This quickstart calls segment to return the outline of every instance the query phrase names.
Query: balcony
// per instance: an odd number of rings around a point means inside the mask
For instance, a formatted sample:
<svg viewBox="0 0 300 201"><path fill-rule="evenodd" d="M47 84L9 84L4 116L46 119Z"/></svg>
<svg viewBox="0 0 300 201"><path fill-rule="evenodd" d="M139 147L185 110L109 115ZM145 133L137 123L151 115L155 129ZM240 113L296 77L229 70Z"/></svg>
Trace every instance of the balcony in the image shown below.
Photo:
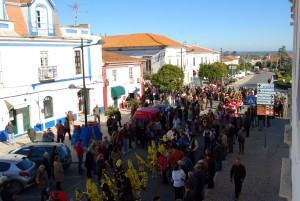
<svg viewBox="0 0 300 201"><path fill-rule="evenodd" d="M42 82L48 82L55 81L55 80L57 77L57 66L49 66L47 67L39 67L39 81Z"/></svg>

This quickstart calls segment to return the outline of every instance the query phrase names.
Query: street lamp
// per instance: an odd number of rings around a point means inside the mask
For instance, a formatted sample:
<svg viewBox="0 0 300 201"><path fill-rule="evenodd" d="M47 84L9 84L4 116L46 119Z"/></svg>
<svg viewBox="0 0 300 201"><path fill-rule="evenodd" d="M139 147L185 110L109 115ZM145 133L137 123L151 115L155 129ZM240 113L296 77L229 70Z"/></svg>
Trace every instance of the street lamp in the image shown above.
<svg viewBox="0 0 300 201"><path fill-rule="evenodd" d="M102 45L104 44L104 40L101 39L96 42L98 43L86 45L83 45L83 38L81 38L81 45L77 47L75 47L72 49L81 48L82 66L83 85L83 90L84 106L84 110L85 124L86 128L88 126L87 121L87 102L86 97L87 97L86 93L85 76L84 58L84 53L83 48L86 47L92 46L95 45Z"/></svg>

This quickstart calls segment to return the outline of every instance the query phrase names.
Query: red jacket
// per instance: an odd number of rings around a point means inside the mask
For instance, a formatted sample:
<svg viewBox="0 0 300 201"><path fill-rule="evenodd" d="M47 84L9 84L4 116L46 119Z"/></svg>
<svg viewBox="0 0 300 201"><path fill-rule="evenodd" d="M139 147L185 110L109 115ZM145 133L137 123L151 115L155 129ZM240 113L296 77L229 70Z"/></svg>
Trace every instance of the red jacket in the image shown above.
<svg viewBox="0 0 300 201"><path fill-rule="evenodd" d="M75 146L76 152L78 156L83 156L84 151L82 146L80 142L77 142Z"/></svg>

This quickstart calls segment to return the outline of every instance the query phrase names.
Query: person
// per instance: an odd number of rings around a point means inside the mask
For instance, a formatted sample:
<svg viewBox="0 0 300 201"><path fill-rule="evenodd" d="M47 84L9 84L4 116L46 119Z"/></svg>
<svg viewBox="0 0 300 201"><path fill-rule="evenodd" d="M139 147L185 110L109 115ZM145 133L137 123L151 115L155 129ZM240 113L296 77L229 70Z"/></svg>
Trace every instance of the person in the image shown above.
<svg viewBox="0 0 300 201"><path fill-rule="evenodd" d="M8 123L5 128L5 130L8 134L8 145L13 145L15 144L14 139L14 131L13 126L11 121L8 121Z"/></svg>
<svg viewBox="0 0 300 201"><path fill-rule="evenodd" d="M133 196L131 183L129 179L124 175L124 174L120 176L120 181L121 183L119 195L120 201L134 201Z"/></svg>
<svg viewBox="0 0 300 201"><path fill-rule="evenodd" d="M121 120L122 118L121 113L118 107L115 113L116 119L117 123L118 122L120 129L122 127Z"/></svg>
<svg viewBox="0 0 300 201"><path fill-rule="evenodd" d="M159 152L157 153L158 163L159 164L162 174L162 183L167 184L168 184L167 172L168 164L167 157Z"/></svg>
<svg viewBox="0 0 300 201"><path fill-rule="evenodd" d="M68 118L66 116L64 123L64 132L63 139L65 140L66 133L68 133L70 142L71 140L70 125Z"/></svg>
<svg viewBox="0 0 300 201"><path fill-rule="evenodd" d="M42 165L46 166L45 167L45 170L47 173L49 181L50 181L51 173L52 175L52 170L51 170L52 168L50 160L50 157L48 152L45 152L44 155L43 162L42 160ZM51 181L50 184L51 186Z"/></svg>
<svg viewBox="0 0 300 201"><path fill-rule="evenodd" d="M98 120L96 121L100 122L100 112L101 112L99 107L97 103L93 110L94 116L94 121Z"/></svg>
<svg viewBox="0 0 300 201"><path fill-rule="evenodd" d="M191 184L187 183L184 185L185 189L185 194L183 200L184 201L195 201L195 194L193 190L191 188Z"/></svg>
<svg viewBox="0 0 300 201"><path fill-rule="evenodd" d="M67 117L69 122L70 127L70 131L73 135L74 127L74 119L75 121L74 115L72 111L68 111Z"/></svg>
<svg viewBox="0 0 300 201"><path fill-rule="evenodd" d="M102 193L103 193L105 198L103 199L106 201L115 201L113 192L111 191L107 183L104 183L102 186Z"/></svg>
<svg viewBox="0 0 300 201"><path fill-rule="evenodd" d="M239 131L238 133L238 137L236 138L238 138L239 146L239 154L244 154L244 147L246 135L246 132L243 126Z"/></svg>
<svg viewBox="0 0 300 201"><path fill-rule="evenodd" d="M156 196L158 195L154 196L153 201L161 201L160 196Z"/></svg>
<svg viewBox="0 0 300 201"><path fill-rule="evenodd" d="M16 196L13 191L11 186L10 182L6 176L2 176L1 179L0 183L3 183L1 184L2 186L2 191L0 192L0 196L3 201L14 201L16 200Z"/></svg>
<svg viewBox="0 0 300 201"><path fill-rule="evenodd" d="M97 170L98 180L99 186L101 186L101 182L102 174L103 170L106 168L108 163L105 161L104 156L101 152L99 155L98 153L97 160Z"/></svg>
<svg viewBox="0 0 300 201"><path fill-rule="evenodd" d="M44 165L40 165L38 169L38 172L36 178L36 182L41 191L41 201L44 201L46 196L46 199L48 199L49 195L48 193L49 189L49 182L50 184L48 174L45 169L45 167Z"/></svg>
<svg viewBox="0 0 300 201"><path fill-rule="evenodd" d="M109 115L109 116L106 123L108 129L108 133L111 137L113 133L113 119L111 115Z"/></svg>
<svg viewBox="0 0 300 201"><path fill-rule="evenodd" d="M82 139L79 139L75 146L76 153L78 158L78 173L80 174L85 170L82 167L83 157L84 149L83 151L82 143Z"/></svg>
<svg viewBox="0 0 300 201"><path fill-rule="evenodd" d="M64 143L64 131L65 133L64 129L64 125L63 127L61 120L58 120L58 124L56 125L57 131L57 143L62 142L60 143Z"/></svg>
<svg viewBox="0 0 300 201"><path fill-rule="evenodd" d="M175 193L175 200L178 199L183 199L184 193L184 182L186 178L186 176L184 172L181 168L181 167L178 162L178 164L175 165L173 171L172 170L172 175L173 185Z"/></svg>
<svg viewBox="0 0 300 201"><path fill-rule="evenodd" d="M54 142L54 133L53 133L51 128L47 128L47 130L48 131L44 132L42 139L43 142Z"/></svg>
<svg viewBox="0 0 300 201"><path fill-rule="evenodd" d="M205 196L205 190L206 186L207 174L205 170L204 163L204 161L203 160L199 160L196 164L194 168L195 168L194 177L196 181L195 196L195 201L200 201L204 200Z"/></svg>
<svg viewBox="0 0 300 201"><path fill-rule="evenodd" d="M61 185L62 180L63 182L64 176L64 172L62 164L60 160L60 158L57 154L54 159L54 165L53 163L54 171L54 177L56 184L56 190L62 190Z"/></svg>
<svg viewBox="0 0 300 201"><path fill-rule="evenodd" d="M230 171L230 179L232 184L234 178L235 188L235 200L238 200L239 196L240 193L242 188L242 184L246 176L246 170L244 166L240 163L240 159L238 157L235 161L235 163L232 167Z"/></svg>
<svg viewBox="0 0 300 201"><path fill-rule="evenodd" d="M198 146L199 148L198 142L196 138L195 134L192 134L190 135L191 141L189 145L189 156L191 160L193 165L195 165L196 159L195 161L197 150L198 152Z"/></svg>
<svg viewBox="0 0 300 201"><path fill-rule="evenodd" d="M210 189L214 188L214 179L216 171L216 167L215 162L212 158L212 154L208 153L206 156L207 166L207 188Z"/></svg>
<svg viewBox="0 0 300 201"><path fill-rule="evenodd" d="M228 153L233 153L233 143L235 134L235 130L234 126L230 123L228 124L227 137Z"/></svg>
<svg viewBox="0 0 300 201"><path fill-rule="evenodd" d="M92 177L91 173L94 165L94 157L92 151L92 147L91 145L88 149L87 154L86 152L85 165L87 172L87 178L92 178Z"/></svg>
<svg viewBox="0 0 300 201"><path fill-rule="evenodd" d="M251 120L250 115L248 111L247 112L246 110L245 115L243 122L243 126L246 133L246 137L249 137L251 124Z"/></svg>
<svg viewBox="0 0 300 201"><path fill-rule="evenodd" d="M224 146L222 144L222 139L218 139L217 141L217 145L215 147L213 151L214 154L213 154L215 162L216 172L222 171L222 162L224 158Z"/></svg>

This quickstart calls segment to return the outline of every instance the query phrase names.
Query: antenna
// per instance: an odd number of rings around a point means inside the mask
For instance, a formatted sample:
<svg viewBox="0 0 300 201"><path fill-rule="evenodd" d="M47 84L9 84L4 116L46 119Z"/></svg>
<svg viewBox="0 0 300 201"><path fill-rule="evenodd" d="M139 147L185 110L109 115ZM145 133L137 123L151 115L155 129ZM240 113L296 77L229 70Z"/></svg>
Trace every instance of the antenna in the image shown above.
<svg viewBox="0 0 300 201"><path fill-rule="evenodd" d="M73 4L69 5L68 6L72 8L73 12L74 22L74 26L77 26L77 21L79 10L79 6L77 2L77 0L74 0Z"/></svg>

